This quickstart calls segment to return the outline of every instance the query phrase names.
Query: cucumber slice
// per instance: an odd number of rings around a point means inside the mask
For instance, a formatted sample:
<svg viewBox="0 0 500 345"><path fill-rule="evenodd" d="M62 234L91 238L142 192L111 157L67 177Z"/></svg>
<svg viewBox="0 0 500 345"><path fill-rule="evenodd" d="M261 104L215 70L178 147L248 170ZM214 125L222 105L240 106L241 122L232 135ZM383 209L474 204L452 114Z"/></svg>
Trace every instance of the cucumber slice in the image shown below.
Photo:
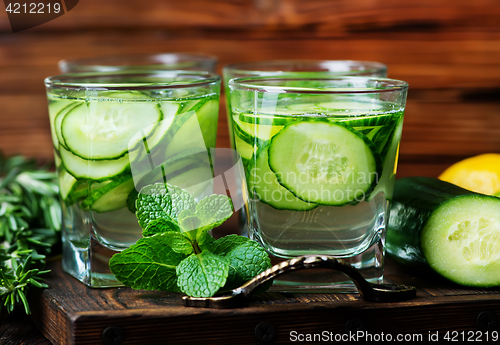
<svg viewBox="0 0 500 345"><path fill-rule="evenodd" d="M62 146L66 148L67 148L64 137L62 135L62 122L67 114L74 109L78 107L84 107L84 103L76 103L76 102L69 105L60 111L57 115L54 121L54 125L56 137L57 142Z"/></svg>
<svg viewBox="0 0 500 345"><path fill-rule="evenodd" d="M217 134L218 121L219 99L209 99L198 109L196 110L196 114L198 118L199 123L205 143L207 149L211 148L215 148L216 144Z"/></svg>
<svg viewBox="0 0 500 345"><path fill-rule="evenodd" d="M234 135L235 145L238 153L242 158L246 160L250 160L253 156L254 152L254 146L241 138L241 136L235 130L235 137Z"/></svg>
<svg viewBox="0 0 500 345"><path fill-rule="evenodd" d="M356 203L361 201L370 193L381 171L381 159L371 141L358 132L340 124L335 124L323 121L309 121L289 124L272 139L269 151L269 166L276 175L278 182L300 199L306 202L339 206L350 203Z"/></svg>
<svg viewBox="0 0 500 345"><path fill-rule="evenodd" d="M57 137L56 129L55 120L60 111L72 104L75 105L76 103L72 100L67 100L61 99L63 100L53 101L48 105L49 111L49 118L51 131L51 135L53 142L53 144L54 148L58 148L59 144L59 141Z"/></svg>
<svg viewBox="0 0 500 345"><path fill-rule="evenodd" d="M454 198L441 204L430 216L423 229L420 237L422 251L427 262L436 272L456 283L469 286L488 287L500 285L500 199L491 196L479 195L463 195Z"/></svg>
<svg viewBox="0 0 500 345"><path fill-rule="evenodd" d="M399 147L401 138L403 122L401 117L399 124L395 130L393 135L388 137L392 140L388 140L387 151L385 155L380 157L383 159L383 166L381 176L379 176L378 182L372 193L369 195L368 201L372 200L379 192L383 192L385 196L388 200L391 200L393 193L395 180L396 176L397 162L399 154Z"/></svg>
<svg viewBox="0 0 500 345"><path fill-rule="evenodd" d="M242 134L242 139L252 144L255 142L255 138L260 141L267 142L282 129L285 125L275 125L253 124L249 123L240 121L238 117L234 117L234 125Z"/></svg>
<svg viewBox="0 0 500 345"><path fill-rule="evenodd" d="M135 166L139 166L139 161L143 161L153 159L152 156L159 151L164 151L165 149L169 134L175 119L175 115L180 108L180 104L174 103L162 104L163 120L140 131L131 138L129 142L129 154L131 162L137 162ZM148 166L147 162L145 165Z"/></svg>
<svg viewBox="0 0 500 345"><path fill-rule="evenodd" d="M81 207L84 209L90 208L92 210L100 213L104 212L108 212L120 209L127 206L127 198L132 190L134 189L134 182L132 176L128 174L126 174L111 181L103 186L92 191L90 195L81 203Z"/></svg>
<svg viewBox="0 0 500 345"><path fill-rule="evenodd" d="M139 132L148 128L152 131L155 124L162 120L162 113L158 104L150 102L123 102L111 101L109 102L90 102L88 107L84 105L73 108L65 115L61 125L61 133L66 147L74 154L82 158L91 160L114 159L124 156L131 145L130 140ZM137 143L141 139L136 137Z"/></svg>
<svg viewBox="0 0 500 345"><path fill-rule="evenodd" d="M182 109L183 113L191 112L195 112L198 120L198 124L201 130L205 145L206 148L215 148L216 142L218 119L219 100L212 98L204 98L199 100L194 100L186 104Z"/></svg>
<svg viewBox="0 0 500 345"><path fill-rule="evenodd" d="M72 193L74 193L80 186L85 184L85 182L80 180L75 179L73 175L69 174L64 167L60 167L58 173L58 179L59 189L61 197L64 201L68 201Z"/></svg>
<svg viewBox="0 0 500 345"><path fill-rule="evenodd" d="M250 196L267 204L276 209L285 210L307 211L316 208L317 204L305 202L297 198L289 191L281 185L279 184L273 171L269 168L268 159L268 147L265 147L258 152L255 163L255 166L249 170L248 184L248 188Z"/></svg>
<svg viewBox="0 0 500 345"><path fill-rule="evenodd" d="M129 170L130 169L129 162L129 158L128 154L115 160L100 160L94 161L82 159L63 147L64 146L59 146L62 161L68 173L77 179L87 179L97 181L103 181L108 180Z"/></svg>
<svg viewBox="0 0 500 345"><path fill-rule="evenodd" d="M172 157L178 153L188 149L195 149L199 152L206 152L207 150L198 118L195 110L175 116L174 125L171 133L172 133L168 140L168 144L165 151L165 157Z"/></svg>
<svg viewBox="0 0 500 345"><path fill-rule="evenodd" d="M238 118L238 122L242 122L252 124L260 125L279 126L284 126L292 122L300 120L301 119L297 117L287 116L281 116L283 117L273 115L269 116L257 115L249 113L241 113L233 117L236 122L236 117Z"/></svg>
<svg viewBox="0 0 500 345"><path fill-rule="evenodd" d="M352 114L357 115L361 113L379 112L383 109L383 105L379 103L370 103L366 102L364 103L357 101L353 102L345 101L336 101L332 102L321 102L316 104L315 108L322 111L332 112L332 111L341 113L345 115Z"/></svg>

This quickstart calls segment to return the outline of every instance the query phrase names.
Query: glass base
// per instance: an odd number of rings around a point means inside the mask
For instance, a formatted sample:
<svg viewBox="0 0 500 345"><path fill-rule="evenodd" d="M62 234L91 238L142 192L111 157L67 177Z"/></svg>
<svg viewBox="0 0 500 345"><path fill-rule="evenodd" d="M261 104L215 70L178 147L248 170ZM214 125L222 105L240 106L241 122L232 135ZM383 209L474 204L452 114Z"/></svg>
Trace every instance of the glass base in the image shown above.
<svg viewBox="0 0 500 345"><path fill-rule="evenodd" d="M299 271L290 273L277 277L269 291L276 292L301 293L354 293L359 292L351 279L341 272L325 269L305 269ZM343 261L349 263L359 271L368 282L375 283L383 283L383 239L378 236L378 240L364 252L353 257L347 258L342 258ZM273 264L283 261L284 259L273 258Z"/></svg>
<svg viewBox="0 0 500 345"><path fill-rule="evenodd" d="M65 272L71 275L86 285L93 288L101 288L123 286L123 284L116 279L109 269L109 260L117 251L112 250L104 246L92 236L90 236L90 242L80 244L63 239L63 252L62 267Z"/></svg>

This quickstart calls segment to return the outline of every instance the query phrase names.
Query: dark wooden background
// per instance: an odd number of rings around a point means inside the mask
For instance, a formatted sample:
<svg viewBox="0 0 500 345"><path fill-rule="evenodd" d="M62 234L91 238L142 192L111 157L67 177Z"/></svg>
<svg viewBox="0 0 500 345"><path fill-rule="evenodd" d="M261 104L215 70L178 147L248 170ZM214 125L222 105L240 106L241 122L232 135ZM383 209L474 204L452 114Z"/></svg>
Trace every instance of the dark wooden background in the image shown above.
<svg viewBox="0 0 500 345"><path fill-rule="evenodd" d="M5 11L0 16L0 147L6 154L20 153L46 160L52 157L51 144L43 81L44 77L58 73L56 64L61 59L70 59L135 52L198 52L216 55L219 59L218 71L227 63L268 59L350 59L379 61L388 65L390 77L407 81L410 86L400 157L398 177L415 175L436 176L449 164L469 156L487 152L500 152L500 8L498 0L259 0L187 1L84 0L68 13L48 23L22 32L12 34ZM225 109L222 102L220 113L218 147L229 147Z"/></svg>
<svg viewBox="0 0 500 345"><path fill-rule="evenodd" d="M43 78L58 73L57 62L61 59L72 59L126 53L172 52L181 51L213 54L219 57L218 71L227 63L270 59L346 59L379 61L388 65L390 77L407 81L410 86L399 164L398 177L419 175L436 176L447 166L463 158L486 152L500 152L500 8L498 0L225 0L214 1L188 0L144 1L140 0L82 0L72 11L50 22L13 35L5 12L0 13L0 149L6 154L20 153L46 161L53 159ZM0 332L8 343L48 344L24 318L5 323L5 315L0 315ZM229 147L225 109L222 102L220 114L218 147Z"/></svg>

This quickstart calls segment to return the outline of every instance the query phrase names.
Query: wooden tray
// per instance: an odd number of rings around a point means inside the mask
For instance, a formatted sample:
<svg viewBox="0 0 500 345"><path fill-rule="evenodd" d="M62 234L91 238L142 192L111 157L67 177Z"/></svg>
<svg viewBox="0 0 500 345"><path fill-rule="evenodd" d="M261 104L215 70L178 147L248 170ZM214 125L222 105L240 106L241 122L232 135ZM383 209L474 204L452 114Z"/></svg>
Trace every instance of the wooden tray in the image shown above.
<svg viewBox="0 0 500 345"><path fill-rule="evenodd" d="M415 343L428 340L431 336L447 342L445 338L461 340L472 339L484 343L493 342L498 326L497 318L500 314L500 289L467 289L447 283L409 276L391 262L387 263L386 276L392 281L418 287L417 298L411 301L396 303L372 303L361 300L357 294L297 294L265 293L253 297L245 308L223 310L186 308L181 305L181 295L177 294L134 290L127 288L93 289L87 287L63 272L59 261L50 264L52 271L47 281L50 287L33 294L33 319L47 338L55 344L190 344L194 343L213 344L256 344L271 341L275 344L296 342L300 340L323 341L345 340L349 341L384 340L406 334ZM347 338L350 332L359 338Z"/></svg>

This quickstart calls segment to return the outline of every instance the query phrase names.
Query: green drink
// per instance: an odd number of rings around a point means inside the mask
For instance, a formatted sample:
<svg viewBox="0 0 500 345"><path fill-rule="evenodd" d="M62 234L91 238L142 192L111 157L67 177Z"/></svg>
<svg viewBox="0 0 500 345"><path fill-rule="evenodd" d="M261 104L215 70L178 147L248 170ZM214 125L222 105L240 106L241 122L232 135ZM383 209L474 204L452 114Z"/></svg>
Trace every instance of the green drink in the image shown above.
<svg viewBox="0 0 500 345"><path fill-rule="evenodd" d="M142 230L139 226L135 214L135 201L141 188L152 183L166 181L185 189L198 199L212 192L212 164L208 150L215 148L217 127L219 96L219 77L209 73L165 72L142 73L122 72L118 74L83 74L65 75L46 79L50 121L61 197L63 201L63 268L89 286L98 287L117 285L115 278L109 271L107 262L112 255L128 247L141 237Z"/></svg>
<svg viewBox="0 0 500 345"><path fill-rule="evenodd" d="M244 162L248 199L247 208L249 219L248 225L251 237L257 240L275 257L288 258L304 255L330 255L347 260L360 269L367 279L377 282L383 279L383 244L389 204L391 200L402 128L407 84L398 81L357 77L323 79L249 78L230 81L235 144ZM289 291L345 289L350 286L330 272L304 278L305 274L276 283L277 289Z"/></svg>

